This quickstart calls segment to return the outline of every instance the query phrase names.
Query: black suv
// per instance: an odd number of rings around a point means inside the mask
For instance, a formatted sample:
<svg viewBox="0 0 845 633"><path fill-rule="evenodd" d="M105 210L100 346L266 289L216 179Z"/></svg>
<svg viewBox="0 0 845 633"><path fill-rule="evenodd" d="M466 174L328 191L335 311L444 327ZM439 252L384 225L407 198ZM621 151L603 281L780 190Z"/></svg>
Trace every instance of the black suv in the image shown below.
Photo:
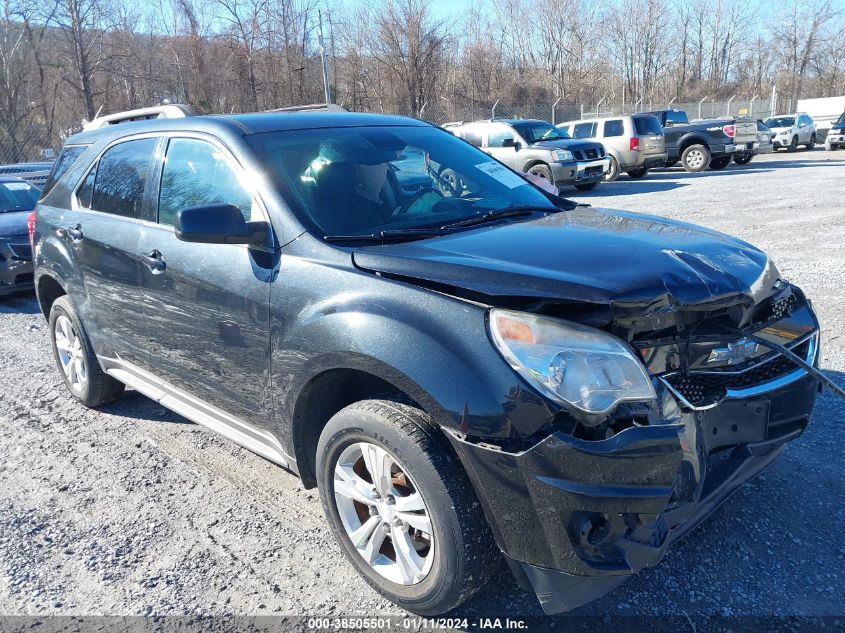
<svg viewBox="0 0 845 633"><path fill-rule="evenodd" d="M89 407L115 399L126 385L300 475L306 487L318 486L326 516L349 559L372 586L405 609L422 614L445 613L483 586L502 552L519 582L535 591L547 613L579 606L616 586L634 571L659 562L669 546L775 458L807 425L817 391L818 323L802 292L782 279L766 255L742 241L685 223L577 205L542 191L473 146L424 122L394 116L311 112L164 119L116 125L69 138L37 208L33 239L37 296L51 332L55 358L71 395ZM457 174L460 187L437 181L445 169Z"/></svg>

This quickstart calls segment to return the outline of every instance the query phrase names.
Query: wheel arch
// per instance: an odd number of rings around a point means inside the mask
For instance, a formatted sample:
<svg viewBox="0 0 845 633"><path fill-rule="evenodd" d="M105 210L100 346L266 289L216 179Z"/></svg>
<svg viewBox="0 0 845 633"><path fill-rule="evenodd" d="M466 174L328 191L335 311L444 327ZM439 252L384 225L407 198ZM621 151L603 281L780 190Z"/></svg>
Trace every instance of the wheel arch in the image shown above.
<svg viewBox="0 0 845 633"><path fill-rule="evenodd" d="M690 135L682 139L679 145L679 155L683 154L684 151L689 147L693 145L703 145L709 149L709 145L707 141L702 137L697 135Z"/></svg>
<svg viewBox="0 0 845 633"><path fill-rule="evenodd" d="M50 274L43 274L38 277L35 288L36 292L36 297L43 316L48 320L53 303L61 296L67 295L67 292L63 284Z"/></svg>

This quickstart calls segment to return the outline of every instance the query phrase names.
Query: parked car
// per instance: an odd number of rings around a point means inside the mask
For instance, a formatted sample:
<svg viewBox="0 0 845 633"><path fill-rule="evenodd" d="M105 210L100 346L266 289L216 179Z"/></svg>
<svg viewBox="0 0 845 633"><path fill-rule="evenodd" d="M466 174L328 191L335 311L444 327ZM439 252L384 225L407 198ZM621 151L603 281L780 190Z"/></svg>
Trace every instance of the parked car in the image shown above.
<svg viewBox="0 0 845 633"><path fill-rule="evenodd" d="M43 186L52 168L53 163L48 161L36 162L0 165L0 177L7 176L12 176L21 178L27 181L34 186L40 188Z"/></svg>
<svg viewBox="0 0 845 633"><path fill-rule="evenodd" d="M36 212L33 233L36 289L60 375L72 397L91 408L119 397L125 385L300 475L306 488L317 487L330 528L354 567L377 591L407 610L428 615L447 612L478 591L497 570L500 553L549 614L576 607L605 593L637 570L658 564L669 546L695 527L745 482L773 462L807 425L818 389L818 321L802 290L784 281L767 255L739 239L665 218L586 207L540 190L515 172L447 132L415 119L357 113L265 113L134 122L71 136ZM442 191L434 174L429 187L404 196L391 168L396 160L414 174L429 171L429 161L454 172L463 186L455 195Z"/></svg>
<svg viewBox="0 0 845 633"><path fill-rule="evenodd" d="M811 150L816 145L817 137L816 124L810 116L804 113L796 113L787 115L778 115L767 119L765 123L771 130L773 134L773 144L775 149L785 148L789 151L796 151L800 144Z"/></svg>
<svg viewBox="0 0 845 633"><path fill-rule="evenodd" d="M666 148L668 156L667 165L671 167L680 161L686 171L699 172L709 168L716 170L725 168L731 161L735 153L753 150L757 139L757 129L753 121L728 117L715 119L704 119L690 122L685 111L669 109L646 113L656 115L664 129Z"/></svg>
<svg viewBox="0 0 845 633"><path fill-rule="evenodd" d="M604 145L610 163L608 172L605 176L605 182L614 182L623 171L633 178L640 178L646 175L651 168L664 166L667 159L663 129L657 118L651 115L634 115L575 120L558 124L557 127L566 131L569 136L577 140L596 140Z"/></svg>
<svg viewBox="0 0 845 633"><path fill-rule="evenodd" d="M833 123L829 131L825 140L825 149L829 151L836 151L841 145L845 145L845 113L843 113L836 122Z"/></svg>
<svg viewBox="0 0 845 633"><path fill-rule="evenodd" d="M600 182L609 169L609 162L603 144L592 141L578 141L571 139L565 131L556 128L546 121L529 119L495 119L447 126L450 132L474 145L515 170L532 174L550 181L558 188L572 186L580 190L590 190Z"/></svg>
<svg viewBox="0 0 845 633"><path fill-rule="evenodd" d="M33 289L32 251L28 234L28 217L36 205L40 191L21 178L0 175L0 296Z"/></svg>

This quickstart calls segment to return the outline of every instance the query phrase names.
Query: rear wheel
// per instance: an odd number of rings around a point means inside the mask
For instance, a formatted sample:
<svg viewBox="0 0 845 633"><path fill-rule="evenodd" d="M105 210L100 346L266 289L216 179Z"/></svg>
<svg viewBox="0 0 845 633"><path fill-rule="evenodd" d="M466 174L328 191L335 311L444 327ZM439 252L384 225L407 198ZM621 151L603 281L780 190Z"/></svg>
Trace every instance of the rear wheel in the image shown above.
<svg viewBox="0 0 845 633"><path fill-rule="evenodd" d="M737 154L733 156L734 163L742 165L747 164L753 159L752 154L747 153L743 154Z"/></svg>
<svg viewBox="0 0 845 633"><path fill-rule="evenodd" d="M67 389L74 398L89 407L95 407L119 397L125 389L124 384L105 374L100 366L86 333L72 304L65 295L55 300L50 311L49 328L54 356Z"/></svg>
<svg viewBox="0 0 845 633"><path fill-rule="evenodd" d="M720 170L725 168L731 162L732 156L728 155L726 156L722 156L711 159L709 166L711 170Z"/></svg>
<svg viewBox="0 0 845 633"><path fill-rule="evenodd" d="M620 167L618 162L615 157L611 156L608 156L610 165L608 171L603 178L604 182L612 182L616 181L620 174Z"/></svg>
<svg viewBox="0 0 845 633"><path fill-rule="evenodd" d="M633 179L638 179L643 177L647 174L649 170L645 168L639 168L635 169L631 169L626 172L629 177Z"/></svg>
<svg viewBox="0 0 845 633"><path fill-rule="evenodd" d="M580 183L575 185L575 188L581 191L588 191L594 189L598 185L598 181L594 181L587 183Z"/></svg>
<svg viewBox="0 0 845 633"><path fill-rule="evenodd" d="M810 142L806 145L806 149L809 150L813 150L817 142L817 138L815 133L813 133L810 139Z"/></svg>
<svg viewBox="0 0 845 633"><path fill-rule="evenodd" d="M365 580L385 597L411 612L435 616L453 609L479 590L497 568L497 549L468 478L453 451L425 413L409 405L382 400L356 402L340 411L329 421L319 438L316 463L322 507L344 552Z"/></svg>
<svg viewBox="0 0 845 633"><path fill-rule="evenodd" d="M696 144L685 148L681 156L681 160L684 167L688 172L700 172L706 169L710 161L710 153L709 148L704 145Z"/></svg>

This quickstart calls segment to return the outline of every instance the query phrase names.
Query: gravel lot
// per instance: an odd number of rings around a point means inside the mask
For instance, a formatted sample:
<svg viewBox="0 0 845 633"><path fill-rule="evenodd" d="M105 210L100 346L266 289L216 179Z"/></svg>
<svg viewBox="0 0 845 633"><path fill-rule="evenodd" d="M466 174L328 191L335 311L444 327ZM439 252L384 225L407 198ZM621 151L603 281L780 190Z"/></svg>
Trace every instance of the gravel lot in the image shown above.
<svg viewBox="0 0 845 633"><path fill-rule="evenodd" d="M135 392L98 411L89 411L69 399L53 364L46 325L32 296L0 297L0 614L250 614L371 615L400 613L361 582L332 539L315 492L303 490L295 476L169 412ZM642 572L599 601L578 610L576 614L691 615L842 614L845 591L845 546L840 531L845 522L845 457L841 446L845 403L826 393L819 400L811 427L774 466L735 495L704 524L676 546L657 568ZM803 287L814 302L823 325L822 366L840 385L845 382L845 154L816 151L771 155L717 173L689 174L677 168L652 174L637 182L624 177L578 198L597 205L652 213L698 223L740 236L770 252L785 277ZM492 615L534 616L542 613L535 599L517 588L505 568L485 592L468 603L457 615L472 617Z"/></svg>

